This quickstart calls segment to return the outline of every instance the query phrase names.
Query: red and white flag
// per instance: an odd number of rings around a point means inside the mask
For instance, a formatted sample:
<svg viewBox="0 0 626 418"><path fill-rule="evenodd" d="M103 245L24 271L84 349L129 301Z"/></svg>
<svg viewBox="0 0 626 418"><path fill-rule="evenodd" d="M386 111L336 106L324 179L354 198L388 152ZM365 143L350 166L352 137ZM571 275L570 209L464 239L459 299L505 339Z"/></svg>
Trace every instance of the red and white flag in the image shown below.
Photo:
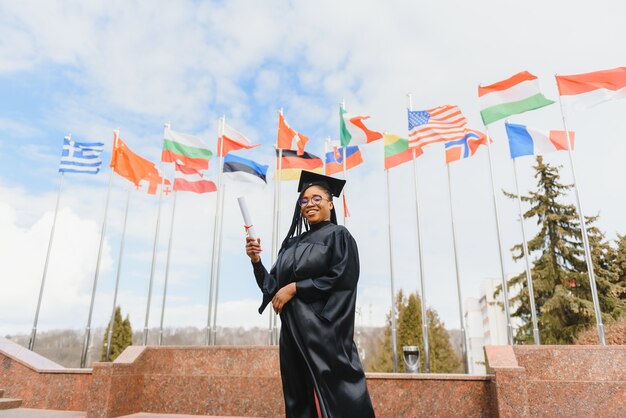
<svg viewBox="0 0 626 418"><path fill-rule="evenodd" d="M569 109L586 109L607 101L626 98L626 67L618 67L618 68L581 74L564 76L556 76L557 84L562 104Z"/></svg>
<svg viewBox="0 0 626 418"><path fill-rule="evenodd" d="M205 178L205 176L199 171L177 163L175 163L175 178L173 187L174 191L187 191L201 194L203 193L216 192L217 190L215 183Z"/></svg>
<svg viewBox="0 0 626 418"><path fill-rule="evenodd" d="M283 113L279 113L279 119L277 141L277 148L282 149L286 149L291 150L293 145L294 139L297 147L297 155L304 155L304 149L305 145L309 140L309 138L302 134L297 132L290 127L282 114Z"/></svg>
<svg viewBox="0 0 626 418"><path fill-rule="evenodd" d="M224 124L224 128L221 136L218 140L218 145L217 147L219 156L224 156L230 152L235 150L242 149L248 149L253 148L261 144L253 144L251 140L233 128L226 124Z"/></svg>

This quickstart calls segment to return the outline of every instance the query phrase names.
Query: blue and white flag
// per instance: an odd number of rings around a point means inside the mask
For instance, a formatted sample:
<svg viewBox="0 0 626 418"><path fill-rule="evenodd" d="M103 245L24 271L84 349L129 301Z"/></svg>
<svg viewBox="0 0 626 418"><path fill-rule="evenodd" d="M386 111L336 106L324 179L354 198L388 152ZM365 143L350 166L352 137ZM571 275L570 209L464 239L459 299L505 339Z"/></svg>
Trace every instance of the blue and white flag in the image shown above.
<svg viewBox="0 0 626 418"><path fill-rule="evenodd" d="M65 173L69 172L74 173L80 173L97 174L100 170L102 163L100 156L104 147L104 143L94 143L76 142L69 137L65 137L59 171Z"/></svg>

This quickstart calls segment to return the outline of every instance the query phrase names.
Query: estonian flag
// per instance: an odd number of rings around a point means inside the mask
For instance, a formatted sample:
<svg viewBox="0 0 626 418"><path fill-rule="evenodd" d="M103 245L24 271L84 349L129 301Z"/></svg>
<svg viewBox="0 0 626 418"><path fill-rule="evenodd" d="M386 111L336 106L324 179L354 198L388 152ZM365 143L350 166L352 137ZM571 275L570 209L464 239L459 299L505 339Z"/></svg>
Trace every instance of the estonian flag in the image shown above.
<svg viewBox="0 0 626 418"><path fill-rule="evenodd" d="M252 183L264 186L267 184L266 176L267 176L268 165L262 165L254 161L230 154L227 154L224 158L223 172L224 178L234 182L247 183Z"/></svg>

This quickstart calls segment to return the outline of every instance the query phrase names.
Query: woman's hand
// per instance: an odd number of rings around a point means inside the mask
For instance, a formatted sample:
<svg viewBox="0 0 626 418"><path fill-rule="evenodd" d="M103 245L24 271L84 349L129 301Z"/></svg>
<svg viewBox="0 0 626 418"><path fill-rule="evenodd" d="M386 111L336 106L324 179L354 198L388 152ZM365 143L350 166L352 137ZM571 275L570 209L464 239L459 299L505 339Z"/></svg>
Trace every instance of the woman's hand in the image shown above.
<svg viewBox="0 0 626 418"><path fill-rule="evenodd" d="M276 294L272 300L272 305L274 310L276 314L280 314L286 303L288 303L296 294L296 283L292 282L281 288Z"/></svg>
<svg viewBox="0 0 626 418"><path fill-rule="evenodd" d="M260 244L261 238L246 237L246 254L249 256L253 263L258 263L260 260L260 254L262 250Z"/></svg>

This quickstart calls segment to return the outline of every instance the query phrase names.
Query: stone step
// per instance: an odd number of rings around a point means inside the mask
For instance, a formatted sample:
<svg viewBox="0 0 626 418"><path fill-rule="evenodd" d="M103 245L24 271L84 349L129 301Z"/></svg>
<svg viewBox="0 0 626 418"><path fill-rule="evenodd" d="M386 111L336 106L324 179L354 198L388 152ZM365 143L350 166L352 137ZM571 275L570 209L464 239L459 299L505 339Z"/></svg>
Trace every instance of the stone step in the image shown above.
<svg viewBox="0 0 626 418"><path fill-rule="evenodd" d="M9 409L18 408L20 407L22 403L22 399L1 398L3 399L0 399L0 410L4 410Z"/></svg>

